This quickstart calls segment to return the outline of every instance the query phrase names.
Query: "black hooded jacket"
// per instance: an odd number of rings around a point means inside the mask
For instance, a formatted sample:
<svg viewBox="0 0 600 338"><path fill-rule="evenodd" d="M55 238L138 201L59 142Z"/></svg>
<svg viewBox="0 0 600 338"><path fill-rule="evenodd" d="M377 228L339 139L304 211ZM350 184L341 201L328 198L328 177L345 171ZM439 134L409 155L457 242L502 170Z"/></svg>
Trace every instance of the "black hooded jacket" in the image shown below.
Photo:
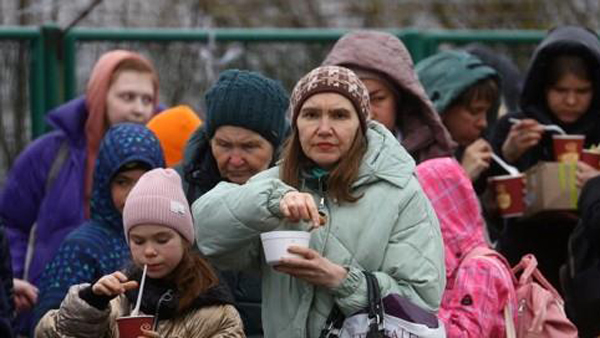
<svg viewBox="0 0 600 338"><path fill-rule="evenodd" d="M596 34L584 28L573 26L564 26L552 30L540 44L535 51L527 73L520 98L519 111L510 113L502 117L497 124L491 140L492 147L497 154L502 155L501 148L509 133L511 126L508 118L532 118L543 124L558 124L569 134L582 134L586 136L585 143L586 147L600 142L600 42ZM550 111L546 102L547 75L550 62L554 57L562 54L569 54L581 56L589 64L589 69L594 73L589 76L593 81L593 100L587 112L575 123L567 124L560 122ZM522 172L540 161L549 161L553 160L551 133L545 132L539 144L526 152L521 157L515 164Z"/></svg>
<svg viewBox="0 0 600 338"><path fill-rule="evenodd" d="M597 337L600 333L600 277L600 176L588 181L583 188L578 202L581 218L579 223L569 239L569 257L566 265L561 271L561 280L566 302L565 307L570 318L577 326L581 337Z"/></svg>

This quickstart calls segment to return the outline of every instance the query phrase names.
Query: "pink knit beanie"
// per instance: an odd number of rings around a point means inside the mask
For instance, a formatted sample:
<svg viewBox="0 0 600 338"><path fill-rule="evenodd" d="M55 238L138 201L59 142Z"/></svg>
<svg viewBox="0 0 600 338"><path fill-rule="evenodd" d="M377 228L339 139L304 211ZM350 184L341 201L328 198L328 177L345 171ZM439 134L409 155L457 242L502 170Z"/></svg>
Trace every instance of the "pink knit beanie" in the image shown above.
<svg viewBox="0 0 600 338"><path fill-rule="evenodd" d="M191 243L195 243L195 237L193 224L189 206L183 191L180 177L176 171L172 169L166 169L158 168L147 172L141 177L129 194L125 203L123 214L124 233L127 239L130 230L137 225L160 225L168 227L176 231L184 238Z"/></svg>

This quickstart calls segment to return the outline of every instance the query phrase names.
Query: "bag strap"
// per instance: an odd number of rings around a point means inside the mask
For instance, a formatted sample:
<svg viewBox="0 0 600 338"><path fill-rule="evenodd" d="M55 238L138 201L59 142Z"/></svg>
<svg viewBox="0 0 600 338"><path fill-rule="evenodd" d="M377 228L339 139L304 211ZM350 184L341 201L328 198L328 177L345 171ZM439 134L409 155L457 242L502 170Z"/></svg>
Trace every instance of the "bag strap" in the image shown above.
<svg viewBox="0 0 600 338"><path fill-rule="evenodd" d="M327 319L324 327L321 331L319 338L338 338L339 336L340 330L343 324L344 318L343 314L339 308L335 303Z"/></svg>
<svg viewBox="0 0 600 338"><path fill-rule="evenodd" d="M368 300L367 313L369 325L369 330L366 337L368 338L372 334L376 334L384 331L383 321L384 317L384 310L379 285L375 275L367 271L363 271L366 280L367 288L367 294ZM324 327L321 331L319 338L338 338L345 318L338 306L335 303L327 319Z"/></svg>
<svg viewBox="0 0 600 338"><path fill-rule="evenodd" d="M506 335L507 338L517 338L516 330L514 320L510 306L510 304L506 304L504 308L504 316Z"/></svg>
<svg viewBox="0 0 600 338"><path fill-rule="evenodd" d="M49 170L48 173L45 184L45 193L47 193L53 185L55 180L67 159L70 151L67 139L64 139L61 143ZM34 223L29 234L25 257L23 275L23 280L29 280L30 269L32 261L37 238L37 223Z"/></svg>
<svg viewBox="0 0 600 338"><path fill-rule="evenodd" d="M369 337L369 334L373 334L384 331L383 321L384 319L384 311L380 288L377 279L373 273L367 271L363 271L367 282L368 295L369 307L368 315L369 323L369 331L366 336Z"/></svg>
<svg viewBox="0 0 600 338"><path fill-rule="evenodd" d="M519 264L512 268L514 276L522 270L523 270L518 280L520 286L532 280L538 283L543 287L552 293L555 298L563 300L558 292L546 279L537 268L538 263L534 255L528 254L523 256Z"/></svg>

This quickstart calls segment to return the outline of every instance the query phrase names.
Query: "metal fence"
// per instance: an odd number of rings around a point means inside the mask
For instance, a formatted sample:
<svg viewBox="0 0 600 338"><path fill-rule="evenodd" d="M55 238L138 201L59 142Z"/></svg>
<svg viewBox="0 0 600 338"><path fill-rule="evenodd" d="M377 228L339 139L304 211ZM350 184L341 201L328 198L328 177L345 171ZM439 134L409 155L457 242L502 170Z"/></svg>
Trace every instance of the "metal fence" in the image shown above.
<svg viewBox="0 0 600 338"><path fill-rule="evenodd" d="M339 29L217 29L210 30L168 29L100 29L74 28L65 33L60 30L58 26L50 25L37 28L30 27L20 28L0 28L0 41L12 40L27 41L29 45L29 100L31 119L31 133L34 138L44 132L43 116L45 112L78 94L78 76L77 69L81 45L107 43L106 49L124 44L147 44L146 49L154 50L154 54L161 56L161 46L164 54L165 46L179 43L183 46L192 45L243 43L246 49L253 44L313 44L329 46L349 30ZM436 52L440 45L448 43L458 45L473 42L481 42L491 44L502 44L511 46L536 44L543 36L545 32L536 30L437 30L425 31L413 29L396 29L387 31L399 37L405 44L416 62ZM280 63L280 67L285 70L286 65ZM310 70L303 68L302 73Z"/></svg>
<svg viewBox="0 0 600 338"><path fill-rule="evenodd" d="M64 33L56 24L39 27L0 27L0 60L0 75L0 115L0 178L26 143L47 131L44 119L45 113L64 102L83 93L91 68L100 55L109 49L120 48L136 50L147 56L154 62L159 74L161 86L160 100L167 106L184 103L193 107L201 114L201 102L204 91L215 79L219 71L225 68L239 68L252 69L281 80L288 89L306 72L320 64L335 41L350 30L344 29L280 29L276 28L246 29L108 29L74 28ZM540 30L438 30L390 29L385 30L399 37L410 51L415 63L442 48L451 47L477 42L490 46L523 64L530 55L532 47L543 38L545 32Z"/></svg>

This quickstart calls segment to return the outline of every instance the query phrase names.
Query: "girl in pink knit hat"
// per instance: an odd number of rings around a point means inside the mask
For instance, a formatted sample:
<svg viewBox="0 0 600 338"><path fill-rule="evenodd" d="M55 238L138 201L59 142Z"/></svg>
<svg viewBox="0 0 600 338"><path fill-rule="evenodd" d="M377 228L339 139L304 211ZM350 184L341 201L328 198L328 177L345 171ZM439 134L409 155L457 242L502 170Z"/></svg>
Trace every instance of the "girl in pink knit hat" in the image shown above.
<svg viewBox="0 0 600 338"><path fill-rule="evenodd" d="M189 207L181 187L181 179L174 170L160 168L149 171L142 176L127 198L123 213L124 232L132 255L133 265L128 271L117 271L102 277L91 285L87 283L73 286L58 310L52 310L37 327L35 335L43 337L52 333L64 336L95 337L118 337L116 318L130 316L138 298L138 288L141 283L142 270L146 265L147 271L141 301L140 314L154 316L154 328L142 328L143 337L244 337L242 322L228 290L219 280L210 265L193 249L195 234Z"/></svg>

